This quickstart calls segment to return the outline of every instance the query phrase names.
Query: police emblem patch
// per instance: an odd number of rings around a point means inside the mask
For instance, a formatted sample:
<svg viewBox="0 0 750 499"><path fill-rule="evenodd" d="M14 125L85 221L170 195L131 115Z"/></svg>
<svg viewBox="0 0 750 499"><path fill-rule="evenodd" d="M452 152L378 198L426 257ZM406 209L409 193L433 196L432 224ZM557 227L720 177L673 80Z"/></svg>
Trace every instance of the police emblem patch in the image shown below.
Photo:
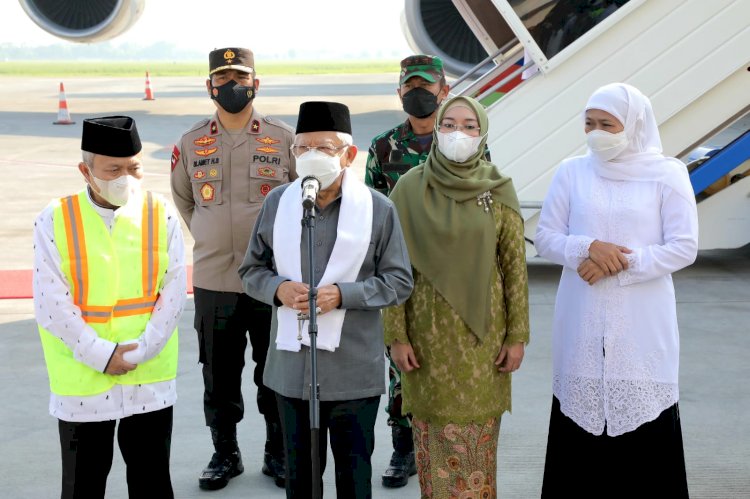
<svg viewBox="0 0 750 499"><path fill-rule="evenodd" d="M260 193L264 196L265 196L269 193L271 189L271 185L269 184L262 184L260 187Z"/></svg>
<svg viewBox="0 0 750 499"><path fill-rule="evenodd" d="M202 179L206 177L206 174L204 170L196 170L193 175L194 178L197 179Z"/></svg>
<svg viewBox="0 0 750 499"><path fill-rule="evenodd" d="M280 141L271 137L267 136L260 138L255 138L256 141L266 145L270 145L279 143Z"/></svg>
<svg viewBox="0 0 750 499"><path fill-rule="evenodd" d="M280 151L279 150L273 147L269 146L262 146L255 149L258 151L266 153L277 153Z"/></svg>
<svg viewBox="0 0 750 499"><path fill-rule="evenodd" d="M201 196L204 201L210 201L214 199L215 189L212 184L206 183L201 186L200 191Z"/></svg>
<svg viewBox="0 0 750 499"><path fill-rule="evenodd" d="M213 148L199 149L193 151L197 154L197 155L205 157L213 154L218 151L218 147L211 147Z"/></svg>
<svg viewBox="0 0 750 499"><path fill-rule="evenodd" d="M216 168L212 168L211 170L210 168L209 175L211 177L215 177L218 175L218 171Z"/></svg>
<svg viewBox="0 0 750 499"><path fill-rule="evenodd" d="M257 170L258 175L264 177L276 178L276 171L273 169L269 167L259 167Z"/></svg>
<svg viewBox="0 0 750 499"><path fill-rule="evenodd" d="M206 135L203 136L193 141L194 145L203 147L208 146L216 142L217 138L209 137Z"/></svg>
<svg viewBox="0 0 750 499"><path fill-rule="evenodd" d="M175 144L171 157L171 170L172 172L175 168L180 156L180 152L179 148Z"/></svg>
<svg viewBox="0 0 750 499"><path fill-rule="evenodd" d="M225 60L228 64L231 64L233 59L237 56L236 55L231 49L228 49L223 55L223 56Z"/></svg>

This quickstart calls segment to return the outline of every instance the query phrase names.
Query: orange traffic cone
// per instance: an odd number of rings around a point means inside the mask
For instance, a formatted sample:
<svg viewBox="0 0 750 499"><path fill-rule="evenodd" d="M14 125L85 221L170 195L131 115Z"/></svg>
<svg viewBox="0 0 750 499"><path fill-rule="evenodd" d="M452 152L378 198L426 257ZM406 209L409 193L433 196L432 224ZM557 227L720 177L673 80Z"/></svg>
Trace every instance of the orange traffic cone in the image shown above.
<svg viewBox="0 0 750 499"><path fill-rule="evenodd" d="M155 100L151 87L149 74L150 73L146 72L145 92L145 96L143 100Z"/></svg>
<svg viewBox="0 0 750 499"><path fill-rule="evenodd" d="M59 104L58 117L57 121L54 121L53 124L70 125L76 122L72 121L67 107L67 103L65 95L64 86L62 82L60 82L59 89Z"/></svg>

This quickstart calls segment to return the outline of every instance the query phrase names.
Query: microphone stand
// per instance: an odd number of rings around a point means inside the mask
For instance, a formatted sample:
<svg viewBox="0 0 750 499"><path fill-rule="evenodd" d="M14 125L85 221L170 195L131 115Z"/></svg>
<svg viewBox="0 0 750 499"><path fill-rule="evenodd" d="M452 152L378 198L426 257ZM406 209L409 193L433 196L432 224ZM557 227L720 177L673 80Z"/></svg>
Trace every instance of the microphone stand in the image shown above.
<svg viewBox="0 0 750 499"><path fill-rule="evenodd" d="M302 226L307 228L308 237L309 309L309 320L308 331L310 339L311 373L309 412L310 426L312 489L311 497L315 499L321 499L321 483L319 450L320 446L319 389L317 381L317 289L315 285L314 258L315 206L313 202L309 205L303 203L303 213Z"/></svg>

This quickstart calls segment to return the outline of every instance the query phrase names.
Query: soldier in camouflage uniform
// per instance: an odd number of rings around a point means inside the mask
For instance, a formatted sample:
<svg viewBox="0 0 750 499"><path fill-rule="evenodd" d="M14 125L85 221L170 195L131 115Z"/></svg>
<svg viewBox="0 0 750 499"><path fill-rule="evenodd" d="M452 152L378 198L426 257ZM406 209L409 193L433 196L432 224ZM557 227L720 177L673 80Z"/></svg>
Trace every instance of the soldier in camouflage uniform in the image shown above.
<svg viewBox="0 0 750 499"><path fill-rule="evenodd" d="M402 60L398 92L404 110L408 115L405 122L375 137L369 149L366 165L365 183L386 195L390 194L399 177L409 169L423 162L427 157L431 147L438 106L448 96L449 88L446 82L441 58L424 55L413 55ZM389 370L389 397L386 410L389 415L388 422L392 429L392 439L394 450L389 466L382 476L382 484L387 487L402 487L408 483L408 477L416 473L410 418L402 413L400 373L391 359Z"/></svg>

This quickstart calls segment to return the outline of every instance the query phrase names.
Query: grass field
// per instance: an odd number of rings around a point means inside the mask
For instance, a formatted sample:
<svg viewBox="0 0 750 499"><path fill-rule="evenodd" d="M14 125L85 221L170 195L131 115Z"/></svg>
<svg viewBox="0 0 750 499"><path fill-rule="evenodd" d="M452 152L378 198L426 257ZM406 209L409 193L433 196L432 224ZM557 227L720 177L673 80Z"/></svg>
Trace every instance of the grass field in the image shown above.
<svg viewBox="0 0 750 499"><path fill-rule="evenodd" d="M208 62L125 61L92 62L66 61L28 61L26 62L0 62L0 76L55 77L110 77L114 76L127 77L142 76L147 70L151 76L205 76L208 71ZM397 73L399 69L399 60L348 60L344 61L279 61L259 62L256 68L258 75L290 75L368 73Z"/></svg>

